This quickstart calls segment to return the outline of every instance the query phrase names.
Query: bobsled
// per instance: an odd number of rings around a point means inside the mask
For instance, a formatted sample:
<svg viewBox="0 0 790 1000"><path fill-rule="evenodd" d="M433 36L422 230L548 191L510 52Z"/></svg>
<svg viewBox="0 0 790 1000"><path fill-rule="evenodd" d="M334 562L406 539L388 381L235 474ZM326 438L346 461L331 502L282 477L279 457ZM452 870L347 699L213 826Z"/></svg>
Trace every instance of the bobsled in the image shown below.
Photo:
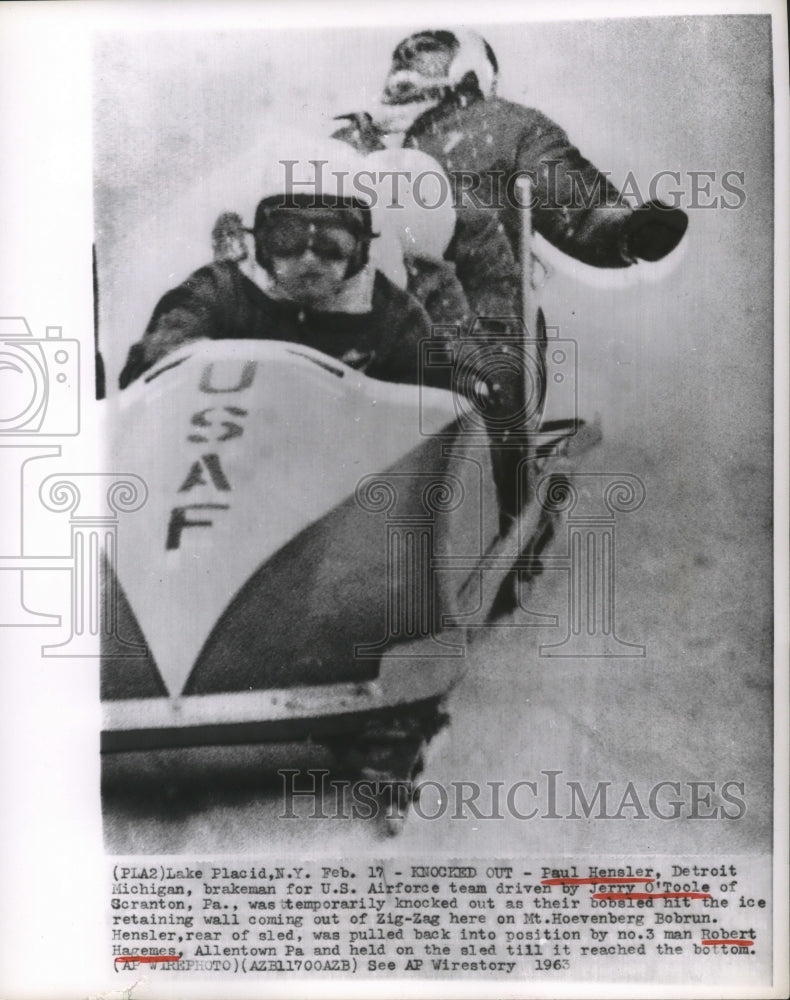
<svg viewBox="0 0 790 1000"><path fill-rule="evenodd" d="M105 402L113 467L140 476L148 490L145 506L125 519L113 557L104 559L104 603L115 626L103 640L101 676L103 754L188 746L309 742L328 746L340 765L374 779L400 782L408 802L427 742L446 721L443 700L465 672L468 631L486 621L508 571L546 519L534 495L504 537L486 426L472 399L451 390L379 381L307 347L275 341L198 341L168 356L124 392ZM547 431L543 462L559 461L556 429ZM427 358L435 362L442 345L426 344Z"/></svg>

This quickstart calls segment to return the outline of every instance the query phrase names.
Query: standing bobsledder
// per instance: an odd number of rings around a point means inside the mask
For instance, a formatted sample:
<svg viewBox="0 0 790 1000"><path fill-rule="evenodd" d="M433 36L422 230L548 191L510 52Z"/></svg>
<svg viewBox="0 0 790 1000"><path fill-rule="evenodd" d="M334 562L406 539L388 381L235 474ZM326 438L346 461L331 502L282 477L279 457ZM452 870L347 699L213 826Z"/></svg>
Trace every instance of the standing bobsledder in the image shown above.
<svg viewBox="0 0 790 1000"><path fill-rule="evenodd" d="M545 322L542 312L532 309L529 294L524 294L532 269L532 240L525 246L522 212L528 208L534 230L565 255L597 268L620 268L663 258L677 246L686 231L687 217L683 210L651 200L635 209L597 168L573 145L562 128L541 112L497 96L499 64L492 47L475 31L438 29L414 32L396 45L380 98L369 108L337 116L344 123L333 136L364 152L402 148L421 151L437 160L449 178L457 215L456 229L445 256L453 263L474 317L497 358L487 366L499 373L487 380L492 442L497 451L504 532L518 514L520 478L530 456L517 448L525 397L533 413L541 413L545 388ZM519 371L519 350L514 346L524 325L537 347L529 371Z"/></svg>
<svg viewBox="0 0 790 1000"><path fill-rule="evenodd" d="M663 258L676 247L685 232L687 218L683 210L652 201L634 209L600 171L582 156L561 128L542 113L496 96L498 63L491 47L475 31L418 31L396 46L381 98L374 110L339 115L348 122L334 136L365 152L398 146L420 150L436 159L452 181L458 220L454 239L448 251L474 311L477 316L519 315L520 273L511 259L503 258L481 234L487 214L492 212L506 234L516 260L521 257L521 236L519 179L529 179L534 230L560 250L578 260L595 267L618 268Z"/></svg>

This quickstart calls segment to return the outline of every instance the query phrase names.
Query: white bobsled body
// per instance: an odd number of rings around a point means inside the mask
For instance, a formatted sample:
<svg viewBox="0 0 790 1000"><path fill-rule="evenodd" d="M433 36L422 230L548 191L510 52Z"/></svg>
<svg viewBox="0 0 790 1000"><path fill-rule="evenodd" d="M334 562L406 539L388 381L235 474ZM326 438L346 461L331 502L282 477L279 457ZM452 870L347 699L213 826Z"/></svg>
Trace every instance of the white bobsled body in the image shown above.
<svg viewBox="0 0 790 1000"><path fill-rule="evenodd" d="M149 490L145 507L124 521L116 559L107 560L104 601L117 620L118 642L106 642L102 661L103 749L107 751L165 746L306 738L353 727L366 714L442 696L460 676L465 661L463 619L479 610L483 598L475 568L498 538L498 509L486 435L451 391L377 381L310 349L289 342L227 341L198 342L169 356L126 391L106 403L112 468L140 475Z"/></svg>

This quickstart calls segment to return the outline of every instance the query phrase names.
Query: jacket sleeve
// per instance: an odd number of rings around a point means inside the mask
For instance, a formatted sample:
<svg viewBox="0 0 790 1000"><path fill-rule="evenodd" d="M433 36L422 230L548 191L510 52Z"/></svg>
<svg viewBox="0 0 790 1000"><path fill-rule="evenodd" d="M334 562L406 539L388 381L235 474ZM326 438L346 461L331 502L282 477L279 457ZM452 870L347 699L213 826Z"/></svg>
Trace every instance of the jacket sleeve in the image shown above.
<svg viewBox="0 0 790 1000"><path fill-rule="evenodd" d="M451 262L443 261L438 264L432 280L428 286L423 289L422 297L418 296L433 324L443 324L460 327L462 331L467 329L471 322L470 307L462 285Z"/></svg>
<svg viewBox="0 0 790 1000"><path fill-rule="evenodd" d="M465 195L456 198L457 217L455 233L445 256L455 264L456 273L466 295L473 318L478 317L512 317L520 314L520 272L516 257L498 214L486 208L469 203Z"/></svg>
<svg viewBox="0 0 790 1000"><path fill-rule="evenodd" d="M379 274L377 283L378 293L374 293L374 303L378 304L378 327L380 339L376 352L376 360L367 373L373 377L390 382L417 384L422 383L449 387L450 373L426 370L422 363L423 342L432 337L431 322L424 308L414 297L396 286Z"/></svg>
<svg viewBox="0 0 790 1000"><path fill-rule="evenodd" d="M387 362L388 380L392 381L419 384L423 377L421 360L422 342L431 337L431 325L429 317L417 300L404 294L404 306L399 310L400 318L395 329Z"/></svg>
<svg viewBox="0 0 790 1000"><path fill-rule="evenodd" d="M535 230L559 249L582 262L598 267L624 267L635 262L628 245L632 210L620 193L595 166L583 157L561 128L540 112L523 108L515 152L515 169L531 180L533 220Z"/></svg>
<svg viewBox="0 0 790 1000"><path fill-rule="evenodd" d="M232 278L229 265L208 265L198 270L179 286L167 292L158 303L142 338L131 347L119 380L121 390L138 378L168 354L196 340L216 338L222 326L222 318L232 297Z"/></svg>

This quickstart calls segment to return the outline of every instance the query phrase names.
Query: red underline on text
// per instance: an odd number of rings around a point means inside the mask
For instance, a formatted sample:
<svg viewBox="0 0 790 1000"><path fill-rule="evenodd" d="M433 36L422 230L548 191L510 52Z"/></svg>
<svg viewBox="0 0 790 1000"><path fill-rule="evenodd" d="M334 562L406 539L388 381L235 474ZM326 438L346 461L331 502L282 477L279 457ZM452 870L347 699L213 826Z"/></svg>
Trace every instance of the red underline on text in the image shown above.
<svg viewBox="0 0 790 1000"><path fill-rule="evenodd" d="M182 954L176 955L127 955L115 957L114 963L125 962L131 962L151 964L161 962L177 962L181 960Z"/></svg>
<svg viewBox="0 0 790 1000"><path fill-rule="evenodd" d="M636 900L659 899L711 899L710 894L699 892L674 892L642 893L637 892L633 893L597 893L592 895L592 899L605 900Z"/></svg>
<svg viewBox="0 0 790 1000"><path fill-rule="evenodd" d="M653 878L643 877L622 878L608 877L595 878L591 877L574 877L570 878L553 878L542 880L541 885L548 886L571 885L603 884L610 885L648 883L655 881Z"/></svg>
<svg viewBox="0 0 790 1000"><path fill-rule="evenodd" d="M723 945L736 946L753 946L755 941L748 939L704 939L700 942L702 946L719 946Z"/></svg>

